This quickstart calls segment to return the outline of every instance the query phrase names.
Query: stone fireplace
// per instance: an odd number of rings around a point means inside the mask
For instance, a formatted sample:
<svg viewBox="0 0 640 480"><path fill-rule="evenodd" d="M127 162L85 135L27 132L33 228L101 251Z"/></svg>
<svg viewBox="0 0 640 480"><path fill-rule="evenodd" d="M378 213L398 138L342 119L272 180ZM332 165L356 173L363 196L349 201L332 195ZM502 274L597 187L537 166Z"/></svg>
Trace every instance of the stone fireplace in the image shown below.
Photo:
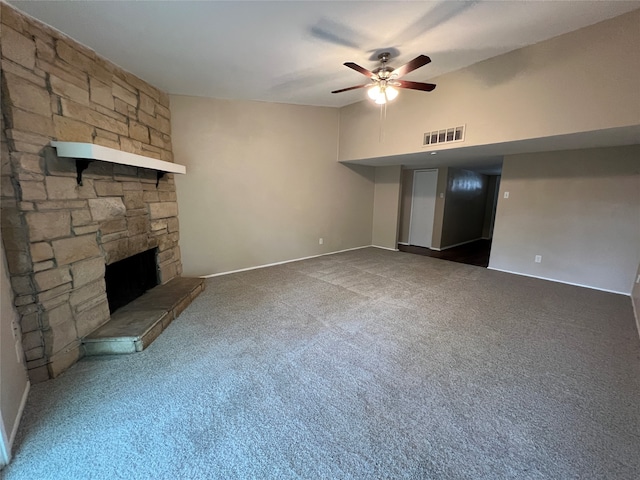
<svg viewBox="0 0 640 480"><path fill-rule="evenodd" d="M51 141L89 143L172 163L169 100L166 94L116 66L66 36L2 3L2 76L1 175L2 238L20 323L24 353L31 380L37 382L57 376L83 355L82 339L111 319L105 282L105 267L153 248L158 282L164 284L181 274L178 215L173 173L160 178L156 169L98 161L85 162L80 169L76 159L60 157Z"/></svg>

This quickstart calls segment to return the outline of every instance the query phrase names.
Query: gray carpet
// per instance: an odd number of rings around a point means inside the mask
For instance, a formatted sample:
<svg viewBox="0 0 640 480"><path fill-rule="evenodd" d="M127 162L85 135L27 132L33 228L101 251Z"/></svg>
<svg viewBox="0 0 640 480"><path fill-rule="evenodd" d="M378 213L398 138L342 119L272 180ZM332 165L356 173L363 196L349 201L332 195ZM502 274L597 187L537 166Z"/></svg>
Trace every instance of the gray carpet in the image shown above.
<svg viewBox="0 0 640 480"><path fill-rule="evenodd" d="M640 345L628 297L522 277L415 255L370 248L210 279L206 290L146 351L132 356L85 358L59 378L33 387L19 432L12 464L2 472L7 480L38 479L378 478L449 479L640 479Z"/></svg>

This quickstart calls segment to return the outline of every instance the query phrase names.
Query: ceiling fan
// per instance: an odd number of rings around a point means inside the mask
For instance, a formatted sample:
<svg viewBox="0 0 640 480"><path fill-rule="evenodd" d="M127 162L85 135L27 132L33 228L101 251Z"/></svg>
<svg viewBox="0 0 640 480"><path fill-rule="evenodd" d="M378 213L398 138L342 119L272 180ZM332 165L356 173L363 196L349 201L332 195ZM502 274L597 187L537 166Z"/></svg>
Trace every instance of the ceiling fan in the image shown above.
<svg viewBox="0 0 640 480"><path fill-rule="evenodd" d="M366 69L352 62L346 62L344 65L370 78L372 82L368 84L364 84L333 91L330 93L339 93L361 88L368 88L368 96L378 104L382 105L396 98L398 94L397 87L424 91L429 92L436 88L435 84L416 82L403 80L399 80L399 78L431 62L430 58L425 55L420 55L404 65L395 69L387 65L390 57L390 52L384 52L377 55L381 65L372 71Z"/></svg>

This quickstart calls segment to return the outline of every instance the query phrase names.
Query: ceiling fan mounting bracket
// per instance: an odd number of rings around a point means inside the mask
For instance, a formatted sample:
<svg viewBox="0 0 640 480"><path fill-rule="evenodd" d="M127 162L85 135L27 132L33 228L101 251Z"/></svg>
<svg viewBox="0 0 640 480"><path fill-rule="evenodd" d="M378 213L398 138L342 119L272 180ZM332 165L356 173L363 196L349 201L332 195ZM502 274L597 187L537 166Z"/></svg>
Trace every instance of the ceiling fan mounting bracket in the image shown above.
<svg viewBox="0 0 640 480"><path fill-rule="evenodd" d="M384 64L384 63L388 62L391 55L389 52L383 52L378 55L378 60L379 58L380 62Z"/></svg>
<svg viewBox="0 0 640 480"><path fill-rule="evenodd" d="M378 78L382 80L386 79L389 75L394 69L387 65L390 58L390 52L381 52L378 56L381 66L371 71L378 77Z"/></svg>

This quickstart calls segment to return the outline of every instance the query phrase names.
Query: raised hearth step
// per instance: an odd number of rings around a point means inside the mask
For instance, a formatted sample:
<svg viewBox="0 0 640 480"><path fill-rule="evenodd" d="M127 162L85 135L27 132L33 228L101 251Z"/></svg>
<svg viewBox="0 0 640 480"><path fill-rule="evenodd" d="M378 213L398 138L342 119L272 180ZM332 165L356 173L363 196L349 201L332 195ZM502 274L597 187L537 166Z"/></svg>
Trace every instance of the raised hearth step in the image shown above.
<svg viewBox="0 0 640 480"><path fill-rule="evenodd" d="M178 277L163 285L156 286L137 299L113 313L109 322L100 327L82 340L86 355L128 354L142 351L149 346L172 321L204 290L204 279Z"/></svg>

